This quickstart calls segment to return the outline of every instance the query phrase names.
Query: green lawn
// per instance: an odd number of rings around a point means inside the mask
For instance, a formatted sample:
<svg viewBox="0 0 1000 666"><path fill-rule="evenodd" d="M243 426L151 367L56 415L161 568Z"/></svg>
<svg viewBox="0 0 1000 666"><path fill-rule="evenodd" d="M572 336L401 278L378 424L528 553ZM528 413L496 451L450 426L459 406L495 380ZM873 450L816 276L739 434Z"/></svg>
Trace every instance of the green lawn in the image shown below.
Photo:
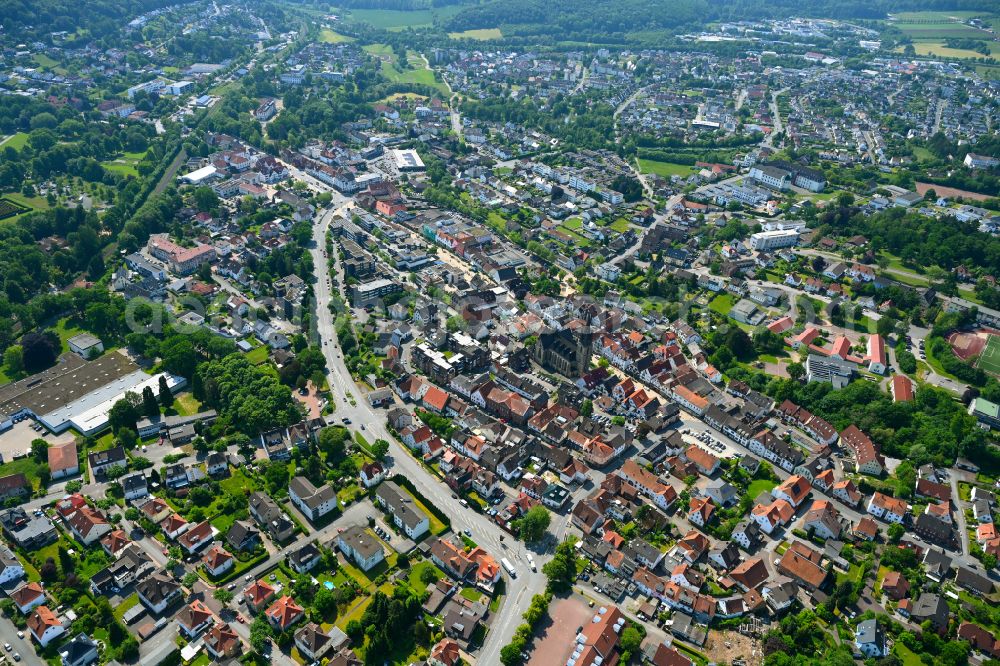
<svg viewBox="0 0 1000 666"><path fill-rule="evenodd" d="M651 173L659 175L666 178L676 175L682 177L686 177L697 171L693 166L639 158L638 162L640 170L644 173Z"/></svg>
<svg viewBox="0 0 1000 666"><path fill-rule="evenodd" d="M378 56L393 56L393 51L390 45L380 43L365 44L362 48L367 54Z"/></svg>
<svg viewBox="0 0 1000 666"><path fill-rule="evenodd" d="M569 230L574 231L579 230L582 226L582 219L578 217L573 217L567 219L563 222L561 226Z"/></svg>
<svg viewBox="0 0 1000 666"><path fill-rule="evenodd" d="M922 661L919 656L908 648L902 643L897 641L893 648L893 652L902 662L903 666L924 666Z"/></svg>
<svg viewBox="0 0 1000 666"><path fill-rule="evenodd" d="M42 53L37 53L32 56L34 60L42 69L53 70L59 67L59 62L47 55Z"/></svg>
<svg viewBox="0 0 1000 666"><path fill-rule="evenodd" d="M192 415L199 412L201 408L201 403L189 392L185 392L177 395L175 398L173 407L178 415L187 416Z"/></svg>
<svg viewBox="0 0 1000 666"><path fill-rule="evenodd" d="M482 598L483 594L481 591L475 588L467 587L463 587L460 592L460 595L464 598L470 601L475 602L479 601Z"/></svg>
<svg viewBox="0 0 1000 666"><path fill-rule="evenodd" d="M24 195L19 192L11 192L2 197L31 209L38 210L44 210L49 208L49 204L45 198L37 196L29 197ZM16 219L16 217L7 218L7 220Z"/></svg>
<svg viewBox="0 0 1000 666"><path fill-rule="evenodd" d="M727 292L721 292L709 302L709 308L725 317L729 312L734 304L735 299L733 295Z"/></svg>
<svg viewBox="0 0 1000 666"><path fill-rule="evenodd" d="M752 482L749 486L747 491L747 495L752 498L756 498L761 492L770 492L775 487L776 483L769 479L759 479Z"/></svg>
<svg viewBox="0 0 1000 666"><path fill-rule="evenodd" d="M424 571L428 569L436 571L439 580L445 576L430 560L424 560L411 566L410 570L407 577L408 582L411 588L421 594L427 589L428 585L421 580L421 576Z"/></svg>
<svg viewBox="0 0 1000 666"><path fill-rule="evenodd" d="M120 174L127 177L130 176L136 178L140 177L134 165L130 164L127 162L119 160L113 160L115 161L102 162L102 166L109 171Z"/></svg>
<svg viewBox="0 0 1000 666"><path fill-rule="evenodd" d="M382 60L381 65L381 71L384 77L393 83L413 84L424 85L436 88L444 94L447 94L447 87L443 84L435 80L434 73L430 70L424 67L419 67L407 69L402 71L398 69L393 63L386 60Z"/></svg>
<svg viewBox="0 0 1000 666"><path fill-rule="evenodd" d="M267 345L260 345L245 353L245 355L249 361L255 365L259 365L265 362L269 357L269 349Z"/></svg>
<svg viewBox="0 0 1000 666"><path fill-rule="evenodd" d="M627 231L629 227L629 223L626 219L622 218L618 218L608 226L613 230L618 232L623 233Z"/></svg>
<svg viewBox="0 0 1000 666"><path fill-rule="evenodd" d="M27 144L29 136L26 132L18 132L8 138L4 141L0 142L0 147L10 147L19 151L24 148Z"/></svg>
<svg viewBox="0 0 1000 666"><path fill-rule="evenodd" d="M23 473L32 485L33 489L38 490L41 483L40 473L47 468L47 462L41 463L37 462L32 456L27 456L16 460L11 460L0 465L0 477L5 477L12 474Z"/></svg>
<svg viewBox="0 0 1000 666"><path fill-rule="evenodd" d="M847 581L856 584L860 581L862 572L861 566L856 564L852 564L847 573L837 572L836 578L838 585L843 582Z"/></svg>
<svg viewBox="0 0 1000 666"><path fill-rule="evenodd" d="M58 321L54 330L59 337L62 345L62 352L69 352L68 340L77 335L86 332L78 324L75 320L71 320L67 318L63 318Z"/></svg>
<svg viewBox="0 0 1000 666"><path fill-rule="evenodd" d="M355 600L355 605L346 613L338 617L336 624L337 627L343 630L351 620L360 620L365 610L372 601L372 596L367 596L359 601Z"/></svg>
<svg viewBox="0 0 1000 666"><path fill-rule="evenodd" d="M121 623L124 615L127 611L139 603L138 594L134 592L123 600L114 610L114 617Z"/></svg>

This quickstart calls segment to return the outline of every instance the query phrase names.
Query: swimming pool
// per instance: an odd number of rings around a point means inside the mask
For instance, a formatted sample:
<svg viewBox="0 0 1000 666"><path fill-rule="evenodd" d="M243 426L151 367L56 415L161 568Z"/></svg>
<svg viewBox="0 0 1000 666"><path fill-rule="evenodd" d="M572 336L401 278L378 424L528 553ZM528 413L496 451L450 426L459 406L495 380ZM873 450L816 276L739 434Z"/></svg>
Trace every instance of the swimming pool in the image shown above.
<svg viewBox="0 0 1000 666"><path fill-rule="evenodd" d="M330 581L324 581L323 585L329 590L331 590L335 589L335 585Z"/></svg>

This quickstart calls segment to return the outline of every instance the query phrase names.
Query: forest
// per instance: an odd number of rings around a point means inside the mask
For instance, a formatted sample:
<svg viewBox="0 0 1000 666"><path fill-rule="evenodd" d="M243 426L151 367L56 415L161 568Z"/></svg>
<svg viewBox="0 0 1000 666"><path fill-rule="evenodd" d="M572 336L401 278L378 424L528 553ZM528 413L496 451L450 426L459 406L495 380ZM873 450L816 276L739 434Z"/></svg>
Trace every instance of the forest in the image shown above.
<svg viewBox="0 0 1000 666"><path fill-rule="evenodd" d="M897 207L867 216L856 210L842 207L826 211L819 215L817 221L820 228L834 229L836 234L847 237L860 234L869 239L871 249L876 252L885 250L901 258L904 264L916 266L938 266L946 270L951 270L961 265L980 268L995 275L1000 274L1000 239L979 231L976 224L959 222L953 218L934 219Z"/></svg>
<svg viewBox="0 0 1000 666"><path fill-rule="evenodd" d="M52 32L76 33L80 30L86 31L91 38L99 39L117 33L133 17L155 9L176 4L173 0L88 0L84 3L71 0L0 0L0 23L8 33L16 30L24 40L40 39L48 40Z"/></svg>
<svg viewBox="0 0 1000 666"><path fill-rule="evenodd" d="M747 20L793 16L864 19L882 19L890 12L908 10L960 9L975 10L995 9L995 4L987 0L816 0L804 3L793 0L766 2L759 0L723 0L711 3L700 0L619 0L613 4L614 11L609 11L610 3L599 0L488 0L482 3L470 4L446 23L447 30L462 30L501 27L505 37L583 41L609 44L620 43L634 37L631 33L696 29L716 20Z"/></svg>

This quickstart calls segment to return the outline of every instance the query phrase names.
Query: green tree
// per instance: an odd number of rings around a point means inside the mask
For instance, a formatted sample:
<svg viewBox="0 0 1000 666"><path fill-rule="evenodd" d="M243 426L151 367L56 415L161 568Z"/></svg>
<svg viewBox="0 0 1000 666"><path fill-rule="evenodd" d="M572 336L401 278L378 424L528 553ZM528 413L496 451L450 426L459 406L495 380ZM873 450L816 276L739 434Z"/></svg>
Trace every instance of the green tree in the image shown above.
<svg viewBox="0 0 1000 666"><path fill-rule="evenodd" d="M193 197L198 210L202 212L209 212L217 209L219 205L219 197L212 188L203 186L196 189L193 193Z"/></svg>
<svg viewBox="0 0 1000 666"><path fill-rule="evenodd" d="M313 598L313 607L317 614L328 621L336 615L337 609L337 603L333 592L325 587L320 586Z"/></svg>
<svg viewBox="0 0 1000 666"><path fill-rule="evenodd" d="M7 348L4 354L4 363L9 374L18 374L24 370L24 349L19 345L14 345Z"/></svg>
<svg viewBox="0 0 1000 666"><path fill-rule="evenodd" d="M543 571L548 579L548 587L555 592L563 592L570 589L577 574L577 561L574 540L568 539L558 545L552 559L543 566Z"/></svg>
<svg viewBox="0 0 1000 666"><path fill-rule="evenodd" d="M590 417L593 413L593 402L589 399L585 399L581 405L580 412L581 416Z"/></svg>
<svg viewBox="0 0 1000 666"><path fill-rule="evenodd" d="M514 521L514 525L523 541L527 543L533 543L542 539L551 522L551 514L543 505L537 505L528 510L523 517Z"/></svg>
<svg viewBox="0 0 1000 666"><path fill-rule="evenodd" d="M376 459L380 461L384 459L389 450L389 442L381 438L375 440L371 447L371 453Z"/></svg>
<svg viewBox="0 0 1000 666"><path fill-rule="evenodd" d="M159 379L158 388L158 397L160 404L164 409L168 409L173 405L174 397L169 388L165 375L161 375Z"/></svg>
<svg viewBox="0 0 1000 666"><path fill-rule="evenodd" d="M160 406L151 386L145 386L142 392L142 412L148 417L154 417L159 415L160 411Z"/></svg>
<svg viewBox="0 0 1000 666"><path fill-rule="evenodd" d="M905 533L905 528L901 525L897 523L892 523L887 529L887 533L890 543L897 545Z"/></svg>
<svg viewBox="0 0 1000 666"><path fill-rule="evenodd" d="M222 587L218 587L213 593L213 597L217 600L224 605L228 605L232 600L234 596L232 592Z"/></svg>
<svg viewBox="0 0 1000 666"><path fill-rule="evenodd" d="M264 614L258 614L251 625L250 630L250 641L251 649L259 655L263 655L267 650L273 634L270 624L266 620Z"/></svg>
<svg viewBox="0 0 1000 666"><path fill-rule="evenodd" d="M31 453L36 462L41 463L47 463L49 445L47 441L41 438L37 438L31 441Z"/></svg>

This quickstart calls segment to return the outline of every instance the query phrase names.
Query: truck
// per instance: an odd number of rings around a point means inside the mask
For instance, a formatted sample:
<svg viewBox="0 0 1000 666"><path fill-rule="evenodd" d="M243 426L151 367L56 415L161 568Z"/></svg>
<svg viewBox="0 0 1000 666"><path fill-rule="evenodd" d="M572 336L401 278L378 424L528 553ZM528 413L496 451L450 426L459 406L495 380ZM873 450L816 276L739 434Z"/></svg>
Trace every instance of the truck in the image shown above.
<svg viewBox="0 0 1000 666"><path fill-rule="evenodd" d="M515 568L511 562L506 558L502 558L501 563L504 568L513 579L517 579L517 572Z"/></svg>

